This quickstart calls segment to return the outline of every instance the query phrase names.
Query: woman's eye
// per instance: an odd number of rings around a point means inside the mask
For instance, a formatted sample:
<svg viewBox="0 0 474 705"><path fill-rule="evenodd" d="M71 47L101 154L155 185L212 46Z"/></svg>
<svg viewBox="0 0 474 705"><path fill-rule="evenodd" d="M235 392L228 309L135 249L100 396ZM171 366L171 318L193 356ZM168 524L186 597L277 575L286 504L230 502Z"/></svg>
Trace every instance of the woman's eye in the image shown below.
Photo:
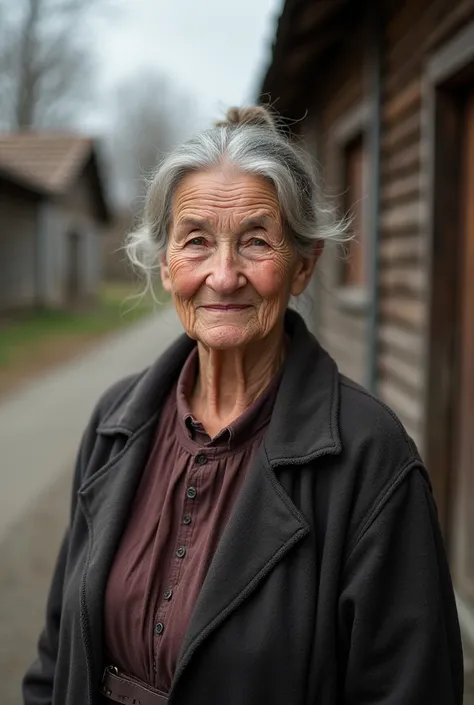
<svg viewBox="0 0 474 705"><path fill-rule="evenodd" d="M252 238L250 242L250 244L256 247L260 247L261 248L266 247L268 246L266 241L260 238Z"/></svg>
<svg viewBox="0 0 474 705"><path fill-rule="evenodd" d="M205 244L205 239L202 237L194 237L187 241L187 245L197 246L201 246Z"/></svg>

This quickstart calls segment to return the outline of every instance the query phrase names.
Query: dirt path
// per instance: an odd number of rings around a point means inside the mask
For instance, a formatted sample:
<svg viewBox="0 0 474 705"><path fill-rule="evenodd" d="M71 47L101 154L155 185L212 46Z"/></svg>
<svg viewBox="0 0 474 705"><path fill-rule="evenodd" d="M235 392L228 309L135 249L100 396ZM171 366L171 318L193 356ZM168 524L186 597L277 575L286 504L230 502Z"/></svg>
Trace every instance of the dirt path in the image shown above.
<svg viewBox="0 0 474 705"><path fill-rule="evenodd" d="M56 556L67 519L71 478L71 472L66 472L40 495L28 515L15 523L0 544L0 702L10 705L22 704L20 685L25 670L34 658L37 638L42 627L47 594Z"/></svg>

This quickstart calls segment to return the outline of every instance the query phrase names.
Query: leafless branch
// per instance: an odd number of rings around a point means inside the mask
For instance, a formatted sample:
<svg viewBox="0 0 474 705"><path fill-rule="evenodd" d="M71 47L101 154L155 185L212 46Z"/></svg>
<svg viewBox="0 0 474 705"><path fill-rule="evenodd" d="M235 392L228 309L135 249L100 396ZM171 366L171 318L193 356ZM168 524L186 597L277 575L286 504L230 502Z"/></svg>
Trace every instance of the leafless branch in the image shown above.
<svg viewBox="0 0 474 705"><path fill-rule="evenodd" d="M86 20L94 12L111 4L113 0L19 0L14 3L9 0L0 0L0 121L13 129L29 129L48 124L48 115L66 115L78 98L85 99L87 81L81 81L90 65L90 58L84 29Z"/></svg>

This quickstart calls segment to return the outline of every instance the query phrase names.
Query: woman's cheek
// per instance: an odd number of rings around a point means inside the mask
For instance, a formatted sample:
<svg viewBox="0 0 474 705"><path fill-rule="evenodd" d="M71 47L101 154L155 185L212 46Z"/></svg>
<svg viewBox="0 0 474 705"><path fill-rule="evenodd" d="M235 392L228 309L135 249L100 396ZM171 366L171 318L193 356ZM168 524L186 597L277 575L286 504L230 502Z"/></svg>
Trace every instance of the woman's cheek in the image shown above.
<svg viewBox="0 0 474 705"><path fill-rule="evenodd" d="M279 297L287 289L288 265L283 258L279 258L262 262L256 263L250 282L263 299Z"/></svg>
<svg viewBox="0 0 474 705"><path fill-rule="evenodd" d="M173 292L177 294L182 298L191 298L196 292L199 287L199 269L195 262L185 259L170 259L168 263L170 278Z"/></svg>

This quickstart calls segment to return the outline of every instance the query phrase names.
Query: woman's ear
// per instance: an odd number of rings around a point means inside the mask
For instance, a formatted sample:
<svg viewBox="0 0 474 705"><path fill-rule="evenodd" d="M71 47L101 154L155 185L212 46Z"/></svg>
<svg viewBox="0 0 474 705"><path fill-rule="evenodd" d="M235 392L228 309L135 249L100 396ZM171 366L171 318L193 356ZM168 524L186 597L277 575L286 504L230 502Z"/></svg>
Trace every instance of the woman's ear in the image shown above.
<svg viewBox="0 0 474 705"><path fill-rule="evenodd" d="M292 296L299 296L306 288L312 276L315 266L323 251L324 247L324 240L318 240L315 244L313 253L308 256L303 257L299 257L293 275L290 291Z"/></svg>
<svg viewBox="0 0 474 705"><path fill-rule="evenodd" d="M169 270L166 259L166 255L163 254L160 259L160 272L162 284L164 289L167 293L171 293L171 281L169 273Z"/></svg>

